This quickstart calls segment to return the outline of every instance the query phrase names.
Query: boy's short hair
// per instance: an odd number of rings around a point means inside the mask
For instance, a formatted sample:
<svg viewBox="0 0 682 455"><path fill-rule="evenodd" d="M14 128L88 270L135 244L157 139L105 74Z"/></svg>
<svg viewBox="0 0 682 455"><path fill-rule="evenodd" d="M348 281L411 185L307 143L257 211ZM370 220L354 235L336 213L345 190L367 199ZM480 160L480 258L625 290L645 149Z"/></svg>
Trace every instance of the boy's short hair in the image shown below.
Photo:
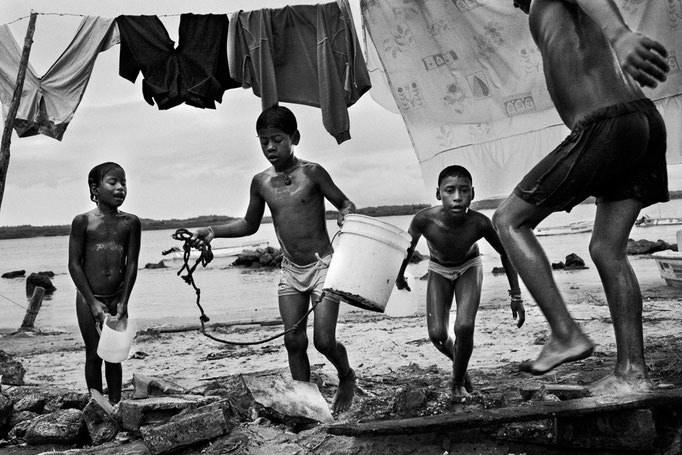
<svg viewBox="0 0 682 455"><path fill-rule="evenodd" d="M297 121L295 116L291 110L283 106L277 105L264 109L259 116L256 123L256 129L257 131L264 128L277 128L292 137L297 130Z"/></svg>
<svg viewBox="0 0 682 455"><path fill-rule="evenodd" d="M451 176L461 176L469 179L473 186L473 181L472 177L470 173L467 169L462 166L458 165L452 165L443 169L440 173L438 177L438 187L444 178Z"/></svg>
<svg viewBox="0 0 682 455"><path fill-rule="evenodd" d="M93 202L97 202L97 199L95 195L92 191L92 185L99 185L106 174L112 170L117 169L123 170L122 166L114 162L106 162L98 165L91 169L88 176L88 187L90 191L90 198Z"/></svg>

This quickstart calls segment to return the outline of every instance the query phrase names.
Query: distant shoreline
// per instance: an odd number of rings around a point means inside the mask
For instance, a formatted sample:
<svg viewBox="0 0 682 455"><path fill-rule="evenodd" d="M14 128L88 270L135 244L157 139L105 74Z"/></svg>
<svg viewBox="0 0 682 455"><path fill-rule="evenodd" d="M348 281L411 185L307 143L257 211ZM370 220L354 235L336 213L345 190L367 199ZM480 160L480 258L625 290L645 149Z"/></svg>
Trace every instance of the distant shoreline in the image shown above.
<svg viewBox="0 0 682 455"><path fill-rule="evenodd" d="M193 228L224 223L236 218L223 215L208 215L184 219L157 220L141 218L142 230L163 230L183 228ZM36 226L29 225L7 226L0 227L0 240L68 235L70 231L70 225ZM433 204L406 204L404 205L395 205L359 208L356 213L376 217L413 215L422 209L430 206ZM483 210L496 209L505 198L497 198L472 202L471 208L475 210ZM682 199L682 191L670 191L670 199ZM327 219L335 219L337 215L336 211L327 210L326 215ZM582 204L593 204L595 198L591 197L582 202ZM271 223L271 217L263 217L263 223Z"/></svg>

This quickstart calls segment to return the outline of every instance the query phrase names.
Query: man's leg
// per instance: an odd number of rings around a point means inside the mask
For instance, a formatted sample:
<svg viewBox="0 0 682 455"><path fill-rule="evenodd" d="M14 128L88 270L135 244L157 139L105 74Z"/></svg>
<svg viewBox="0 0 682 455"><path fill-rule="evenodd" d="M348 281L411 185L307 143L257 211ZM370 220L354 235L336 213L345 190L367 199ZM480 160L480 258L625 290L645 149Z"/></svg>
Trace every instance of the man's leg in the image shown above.
<svg viewBox="0 0 682 455"><path fill-rule="evenodd" d="M645 363L642 321L642 299L638 281L626 255L627 242L633 225L641 208L641 202L631 199L622 201L600 203L597 207L595 223L590 244L590 254L598 270L605 292L615 333L617 356L614 372L589 388L594 395L619 395L627 393L649 391L653 389L653 385L647 377L647 368Z"/></svg>
<svg viewBox="0 0 682 455"><path fill-rule="evenodd" d="M570 315L553 277L551 266L543 249L532 230L541 221L551 214L550 210L535 206L513 194L502 203L493 216L495 227L506 251L519 275L544 314L552 330L552 335L535 361L521 364L520 369L535 374L543 374L563 363L588 357L593 351L594 345L581 330Z"/></svg>
<svg viewBox="0 0 682 455"><path fill-rule="evenodd" d="M483 280L482 266L468 268L455 282L455 298L457 306L456 317L454 326L455 342L455 348L453 364L453 385L452 389L455 396L469 396L466 384L468 364L474 347L475 318L480 304L482 279Z"/></svg>
<svg viewBox="0 0 682 455"><path fill-rule="evenodd" d="M293 379L308 382L310 379L310 366L307 354L308 339L307 336L307 318L301 322L297 329L284 335L284 340L287 351L290 369ZM295 294L291 295L279 295L279 306L280 314L284 323L284 329L288 330L294 326L305 314L308 310L309 298L308 294Z"/></svg>
<svg viewBox="0 0 682 455"><path fill-rule="evenodd" d="M339 385L332 404L332 410L336 413L346 411L351 405L355 390L355 374L349 363L346 349L343 344L336 340L336 328L339 309L339 300L325 296L317 305L314 311L314 344L317 350L324 355L333 364L337 371L339 379Z"/></svg>

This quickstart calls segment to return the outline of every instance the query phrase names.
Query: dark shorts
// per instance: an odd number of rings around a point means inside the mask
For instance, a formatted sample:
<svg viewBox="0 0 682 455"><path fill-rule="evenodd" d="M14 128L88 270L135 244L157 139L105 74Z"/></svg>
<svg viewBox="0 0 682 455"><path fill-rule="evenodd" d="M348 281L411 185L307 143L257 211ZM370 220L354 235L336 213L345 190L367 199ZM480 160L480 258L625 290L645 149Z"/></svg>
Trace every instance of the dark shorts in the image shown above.
<svg viewBox="0 0 682 455"><path fill-rule="evenodd" d="M646 98L598 109L579 120L571 133L561 144L538 163L522 180L514 190L514 194L535 206L549 208L555 211L569 211L589 196L596 196L597 203L630 199L640 200L643 207L669 200L666 161L666 131L664 121L653 103Z"/></svg>

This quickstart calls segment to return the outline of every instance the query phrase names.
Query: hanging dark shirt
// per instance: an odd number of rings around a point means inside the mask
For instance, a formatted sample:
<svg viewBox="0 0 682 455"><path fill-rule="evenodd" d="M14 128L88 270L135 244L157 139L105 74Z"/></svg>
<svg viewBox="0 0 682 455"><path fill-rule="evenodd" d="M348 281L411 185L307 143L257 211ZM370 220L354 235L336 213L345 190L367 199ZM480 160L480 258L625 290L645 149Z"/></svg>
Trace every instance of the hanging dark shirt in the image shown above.
<svg viewBox="0 0 682 455"><path fill-rule="evenodd" d="M168 109L183 103L196 107L215 109L215 101L221 102L224 91L240 85L230 77L227 59L227 43L228 21L227 14L218 14L195 15L188 12L180 17L178 45L176 49L167 31L157 16L132 16L124 15L116 17L121 39L120 49L119 76L134 82L141 71L144 77L142 85L144 99L152 106L155 102L160 110Z"/></svg>

